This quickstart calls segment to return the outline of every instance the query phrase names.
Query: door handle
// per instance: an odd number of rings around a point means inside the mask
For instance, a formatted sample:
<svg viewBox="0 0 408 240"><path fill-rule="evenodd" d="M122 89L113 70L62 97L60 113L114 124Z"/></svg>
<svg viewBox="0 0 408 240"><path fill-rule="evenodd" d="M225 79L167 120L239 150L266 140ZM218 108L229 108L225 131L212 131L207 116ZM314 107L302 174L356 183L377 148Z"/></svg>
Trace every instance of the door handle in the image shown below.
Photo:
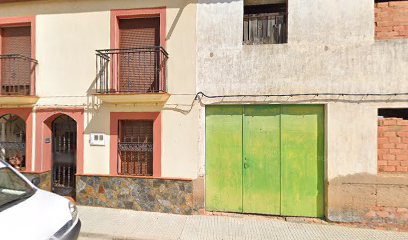
<svg viewBox="0 0 408 240"><path fill-rule="evenodd" d="M244 164L244 168L249 168L249 164L245 163Z"/></svg>

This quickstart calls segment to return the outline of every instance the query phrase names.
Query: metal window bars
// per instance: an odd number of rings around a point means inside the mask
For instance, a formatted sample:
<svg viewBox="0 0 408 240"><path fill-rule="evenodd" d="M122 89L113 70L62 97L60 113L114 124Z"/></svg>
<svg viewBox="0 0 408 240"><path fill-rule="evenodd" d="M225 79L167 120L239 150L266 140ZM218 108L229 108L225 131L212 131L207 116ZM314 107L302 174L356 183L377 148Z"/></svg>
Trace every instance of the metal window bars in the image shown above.
<svg viewBox="0 0 408 240"><path fill-rule="evenodd" d="M153 47L134 48L120 49L116 49L96 50L96 72L97 76L95 86L97 93L105 94L114 93L127 93L131 94L154 93L166 92L166 75L168 54L163 47L159 46Z"/></svg>
<svg viewBox="0 0 408 240"><path fill-rule="evenodd" d="M38 63L38 61L29 57L19 54L9 54L5 55L0 55L0 69L1 95L23 95L27 96L31 95L35 95L35 88L34 90L35 82L35 68Z"/></svg>

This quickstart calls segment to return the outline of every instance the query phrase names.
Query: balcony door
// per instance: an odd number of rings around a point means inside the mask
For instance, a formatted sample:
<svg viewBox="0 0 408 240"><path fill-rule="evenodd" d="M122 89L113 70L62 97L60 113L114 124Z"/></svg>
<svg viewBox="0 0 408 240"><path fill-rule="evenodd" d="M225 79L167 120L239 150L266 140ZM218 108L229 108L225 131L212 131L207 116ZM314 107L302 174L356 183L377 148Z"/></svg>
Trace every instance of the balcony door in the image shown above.
<svg viewBox="0 0 408 240"><path fill-rule="evenodd" d="M31 57L31 27L27 26L22 27L8 27L0 28L1 42L1 48L0 60L1 74L0 78L1 84L1 95L30 95L31 86L31 62L27 60Z"/></svg>
<svg viewBox="0 0 408 240"><path fill-rule="evenodd" d="M152 17L148 18L119 19L119 48L122 49L118 55L119 66L118 77L118 92L143 93L155 92L159 90L159 63L160 53L159 49L160 43L160 17Z"/></svg>

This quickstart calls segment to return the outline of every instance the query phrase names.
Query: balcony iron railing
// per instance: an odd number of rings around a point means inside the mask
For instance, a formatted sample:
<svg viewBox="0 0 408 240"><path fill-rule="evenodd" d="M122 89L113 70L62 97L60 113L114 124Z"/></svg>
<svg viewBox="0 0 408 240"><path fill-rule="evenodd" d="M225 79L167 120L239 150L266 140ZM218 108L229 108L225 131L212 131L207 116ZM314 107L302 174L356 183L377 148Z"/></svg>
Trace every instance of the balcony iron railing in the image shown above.
<svg viewBox="0 0 408 240"><path fill-rule="evenodd" d="M116 49L96 50L96 69L97 77L95 86L97 93L105 94L116 93L142 94L145 93L155 93L166 92L166 65L168 58L168 54L163 47L158 46L156 47L135 48L123 49Z"/></svg>
<svg viewBox="0 0 408 240"><path fill-rule="evenodd" d="M263 13L261 14L248 14L244 15L244 20L243 43L246 44L278 44L287 42L287 13Z"/></svg>
<svg viewBox="0 0 408 240"><path fill-rule="evenodd" d="M22 95L24 96L35 95L35 68L38 63L37 60L18 54L9 54L7 55L0 55L0 71L1 95Z"/></svg>

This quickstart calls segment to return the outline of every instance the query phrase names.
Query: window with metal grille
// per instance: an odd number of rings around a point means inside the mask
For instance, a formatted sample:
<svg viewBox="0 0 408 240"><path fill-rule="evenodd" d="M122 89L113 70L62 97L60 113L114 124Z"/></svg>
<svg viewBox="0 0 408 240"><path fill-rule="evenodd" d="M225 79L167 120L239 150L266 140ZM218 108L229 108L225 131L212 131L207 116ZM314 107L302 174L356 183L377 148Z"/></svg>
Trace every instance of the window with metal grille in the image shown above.
<svg viewBox="0 0 408 240"><path fill-rule="evenodd" d="M25 121L16 115L12 114L8 114L0 117L0 159L7 161L11 164L16 168L20 170L25 170L26 164L26 148L25 144L26 132L26 126Z"/></svg>
<svg viewBox="0 0 408 240"><path fill-rule="evenodd" d="M244 10L243 33L243 44L274 44L287 43L287 0L245 0Z"/></svg>
<svg viewBox="0 0 408 240"><path fill-rule="evenodd" d="M153 176L153 120L120 120L119 125L118 157L118 174L148 176Z"/></svg>
<svg viewBox="0 0 408 240"><path fill-rule="evenodd" d="M0 28L1 47L0 60L1 73L0 77L1 83L1 93L7 95L29 95L30 93L32 64L31 57L31 27L27 26L21 27L6 27Z"/></svg>

